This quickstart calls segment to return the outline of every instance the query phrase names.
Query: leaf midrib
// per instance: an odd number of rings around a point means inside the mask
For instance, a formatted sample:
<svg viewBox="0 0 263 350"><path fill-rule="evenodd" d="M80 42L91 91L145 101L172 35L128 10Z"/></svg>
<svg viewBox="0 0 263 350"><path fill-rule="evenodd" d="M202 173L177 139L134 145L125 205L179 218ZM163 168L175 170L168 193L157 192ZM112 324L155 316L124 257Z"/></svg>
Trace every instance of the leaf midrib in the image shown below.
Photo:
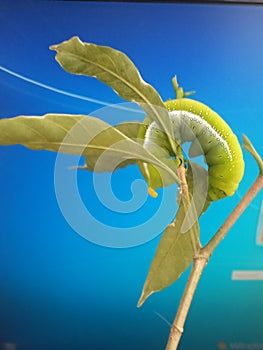
<svg viewBox="0 0 263 350"><path fill-rule="evenodd" d="M130 88L139 96L144 100L146 104L150 106L151 109L157 118L158 122L160 120L158 117L158 113L157 113L155 108L153 108L153 104L146 98L145 99L145 95L140 92L135 86L131 84L126 80L113 71L108 69L101 65L91 60L84 57L81 57L71 52L66 52L70 55L77 58L78 59L84 61L85 63L92 64L97 67L105 71L114 77L122 81L124 84ZM144 81L139 75L139 78L143 84L147 85L150 87L152 86L145 82ZM163 126L164 130L166 130L165 125L161 120L162 128ZM161 107L165 108L163 104L159 106ZM76 74L83 75L82 73L78 73ZM157 96L159 96L158 93Z"/></svg>
<svg viewBox="0 0 263 350"><path fill-rule="evenodd" d="M76 148L82 147L83 149L88 148L98 150L105 151L109 150L114 153L114 152L119 154L120 153L124 155L132 155L132 157L127 159L136 159L133 152L129 152L124 150L119 150L114 148L108 147L83 144L77 144L79 145L67 143L63 143L63 144L60 148L66 147L71 148L69 147L78 149ZM178 180L175 175L173 171L163 163L158 160L153 154L149 155L152 157L151 162L152 163L168 172L176 181L177 182ZM45 144L45 142L37 142L33 141L35 142L18 142L15 144L21 144L25 145L30 148L32 148L33 147L29 145L34 145L36 146ZM61 143L59 142L49 142L48 140L47 144L56 145L61 145ZM131 142L133 142L132 139Z"/></svg>

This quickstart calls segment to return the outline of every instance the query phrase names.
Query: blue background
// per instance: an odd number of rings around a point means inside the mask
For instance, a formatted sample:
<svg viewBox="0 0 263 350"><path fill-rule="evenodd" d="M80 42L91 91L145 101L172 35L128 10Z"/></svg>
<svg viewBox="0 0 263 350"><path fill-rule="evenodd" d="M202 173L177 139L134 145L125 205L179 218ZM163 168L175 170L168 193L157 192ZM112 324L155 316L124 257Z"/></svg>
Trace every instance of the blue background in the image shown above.
<svg viewBox="0 0 263 350"><path fill-rule="evenodd" d="M1 232L0 237L0 344L13 341L20 350L52 349L164 349L169 332L169 325L155 313L172 322L187 278L188 271L172 286L154 295L138 310L136 304L160 236L141 246L125 249L111 249L93 244L76 234L61 214L54 191L54 168L56 153L34 152L19 146L0 147ZM263 6L235 6L168 4L140 4L33 1L13 2L0 1L0 65L34 80L73 93L114 104L122 101L112 90L94 79L74 76L64 72L54 60L54 52L49 51L48 47L77 35L84 41L110 46L125 52L136 64L145 80L156 88L164 100L173 97L171 79L176 73L185 90L197 90L195 98L209 105L224 117L240 139L245 132L263 155L262 132L263 71L262 65L263 49ZM233 343L263 345L263 281L231 281L232 270L263 270L263 248L256 245L256 228L263 194L256 198L213 255L202 277L186 323L185 332L180 345L180 349L218 349L218 342L224 342L230 349ZM101 105L56 93L17 78L0 70L0 118L22 115L42 115L49 112L89 114ZM214 204L201 219L201 239L204 244L221 224L257 175L257 167L249 155L245 153L246 173L237 193L232 197ZM140 176L136 168L131 167L117 174L117 195L123 196L133 178ZM94 213L97 207L103 221L116 223L118 219L108 210L100 211L100 205L91 197ZM138 220L151 215L156 205L153 201L136 214ZM92 184L91 173L82 173L79 181L83 190ZM120 226L129 226L132 217L120 215Z"/></svg>

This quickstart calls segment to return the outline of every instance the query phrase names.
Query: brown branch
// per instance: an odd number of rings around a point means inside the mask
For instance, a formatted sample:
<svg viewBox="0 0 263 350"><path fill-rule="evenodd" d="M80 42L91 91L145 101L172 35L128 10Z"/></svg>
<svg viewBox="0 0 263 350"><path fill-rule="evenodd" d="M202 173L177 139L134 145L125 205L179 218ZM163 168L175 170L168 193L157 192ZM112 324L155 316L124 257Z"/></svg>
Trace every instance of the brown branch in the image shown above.
<svg viewBox="0 0 263 350"><path fill-rule="evenodd" d="M194 259L193 266L182 298L177 312L176 316L172 325L167 345L165 350L173 350L177 349L177 347L180 341L184 328L185 321L187 317L192 301L194 295L200 278L203 271L207 263L207 259L203 257L198 257Z"/></svg>
<svg viewBox="0 0 263 350"><path fill-rule="evenodd" d="M198 257L197 259L194 259L193 267L189 278L182 298L175 318L173 324L171 328L166 350L172 350L176 349L178 345L182 335L186 318L199 280L202 272L207 262L207 260L202 257ZM177 169L177 173L180 180L180 189L179 189L184 208L186 213L190 206L190 198L188 189L188 185L186 179L186 171L183 165ZM195 252L196 249L196 238L199 232L192 232L191 237L193 248ZM198 230L197 226L194 230Z"/></svg>
<svg viewBox="0 0 263 350"><path fill-rule="evenodd" d="M263 176L259 175L255 181L241 200L231 213L227 219L208 243L201 251L201 254L205 254L210 256L219 243L223 240L227 233L242 214L252 201L258 193L263 187Z"/></svg>
<svg viewBox="0 0 263 350"><path fill-rule="evenodd" d="M200 249L200 253L195 256L193 266L185 289L175 318L172 325L167 345L165 350L176 350L180 341L184 328L185 321L187 317L192 301L194 295L202 273L212 253L216 247L226 235L227 233L258 193L263 187L263 176L259 175L258 177L238 204L214 236L204 248ZM188 193L187 183L185 188L185 185L183 171L177 172L182 184L180 190L182 194Z"/></svg>

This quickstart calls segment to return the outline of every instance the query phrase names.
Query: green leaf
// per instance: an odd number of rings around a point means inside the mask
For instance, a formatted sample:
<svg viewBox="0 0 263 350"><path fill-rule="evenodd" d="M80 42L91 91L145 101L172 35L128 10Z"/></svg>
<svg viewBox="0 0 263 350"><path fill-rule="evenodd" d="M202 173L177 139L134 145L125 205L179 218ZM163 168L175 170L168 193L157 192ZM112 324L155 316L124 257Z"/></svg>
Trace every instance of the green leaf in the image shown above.
<svg viewBox="0 0 263 350"><path fill-rule="evenodd" d="M208 171L204 167L192 161L189 161L188 169L186 174L186 178L188 186L189 193L191 194L191 198L193 198L193 204L194 202L196 212L199 218L207 209L212 202L207 200L208 186L208 178L209 180Z"/></svg>
<svg viewBox="0 0 263 350"><path fill-rule="evenodd" d="M50 49L57 51L56 59L61 66L69 73L84 75L96 78L109 86L121 97L126 100L136 102L144 109L146 113L152 120L156 121L160 128L165 131L169 138L173 150L174 146L172 139L172 127L168 113L164 106L162 99L154 88L143 80L139 72L133 63L124 53L106 46L100 46L89 43L84 43L76 36L69 40L56 45L51 46Z"/></svg>
<svg viewBox="0 0 263 350"><path fill-rule="evenodd" d="M251 142L246 135L242 135L244 144L244 148L253 156L257 163L260 171L260 174L263 175L263 161L262 159L253 146Z"/></svg>
<svg viewBox="0 0 263 350"><path fill-rule="evenodd" d="M0 119L0 145L8 145L21 144L33 150L39 150L60 151L60 148L64 139L72 128L87 117L83 115L74 115L74 116L62 114L49 114L42 116L19 116L14 118ZM85 145L81 144L81 140L75 140L71 142L68 140L64 145L64 153L75 154L80 154Z"/></svg>
<svg viewBox="0 0 263 350"><path fill-rule="evenodd" d="M21 144L33 150L46 150L72 154L78 154L97 159L95 171L99 172L106 171L114 171L117 165L125 161L133 160L147 162L155 165L166 171L166 175L164 179L164 186L178 181L176 174L176 167L173 168L173 162L170 162L170 167L165 164L149 152L139 143L127 137L124 133L101 120L94 117L79 115L66 115L48 114L41 117L30 116L32 117L21 116L14 118L0 120L0 145L6 145ZM119 128L125 129L128 134L127 125L123 125Z"/></svg>
<svg viewBox="0 0 263 350"><path fill-rule="evenodd" d="M157 251L151 264L149 272L143 288L142 294L138 303L139 308L152 293L162 290L170 285L177 280L180 276L189 266L193 260L194 257L201 247L199 237L199 225L197 220L191 224L193 217L194 216L186 214L188 212L189 204L185 206L186 203L182 200L176 215L175 221L167 227L163 235L157 248ZM182 234L182 226L187 220L191 220L188 224L189 230Z"/></svg>
<svg viewBox="0 0 263 350"><path fill-rule="evenodd" d="M139 131L141 124L142 123L136 122L124 122L120 124L115 126L115 128L131 139L136 140L137 140L138 131ZM95 171L96 169L96 165L99 158L105 150L99 150L95 151L89 152L89 154L85 159L85 165L83 166L78 167L78 168L86 170ZM135 159L128 159L116 165L116 167L114 170L121 168L123 168L129 165L137 164L137 160ZM104 142L107 132L108 131L104 131L97 135L94 137L93 142L94 143L100 144ZM108 171L113 171L107 168L108 164L104 163L104 168L100 170L103 172ZM110 146L110 141L109 144Z"/></svg>
<svg viewBox="0 0 263 350"><path fill-rule="evenodd" d="M140 129L142 125L142 123L136 121L134 122L123 122L115 126L114 127L118 130L124 134L128 137L135 140L136 139L138 138L138 134Z"/></svg>

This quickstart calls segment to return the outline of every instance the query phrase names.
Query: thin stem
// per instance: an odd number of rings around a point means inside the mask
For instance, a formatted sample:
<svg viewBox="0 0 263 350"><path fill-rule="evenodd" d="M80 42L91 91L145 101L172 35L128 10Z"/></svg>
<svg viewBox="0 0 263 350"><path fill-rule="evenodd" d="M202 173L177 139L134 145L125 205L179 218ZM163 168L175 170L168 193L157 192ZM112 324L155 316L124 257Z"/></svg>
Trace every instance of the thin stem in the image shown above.
<svg viewBox="0 0 263 350"><path fill-rule="evenodd" d="M177 170L177 174L180 180L180 194L184 197L188 197L188 185L186 179L186 170L184 166L182 165L180 166L179 166Z"/></svg>
<svg viewBox="0 0 263 350"><path fill-rule="evenodd" d="M184 325L191 303L202 272L207 262L207 258L199 257L194 259L194 263L182 298L175 318L171 329L167 345L166 350L171 350L176 349L178 345L183 332ZM178 177L180 178L180 191L181 199L185 209L185 213L190 207L190 201L187 181L186 180L186 171L184 166L182 164L177 170ZM197 233L195 232L191 236L192 244L195 251L196 249L196 240L195 238Z"/></svg>
<svg viewBox="0 0 263 350"><path fill-rule="evenodd" d="M231 213L223 224L212 238L207 244L203 249L202 247L201 253L210 256L219 243L223 240L227 233L238 219L251 202L255 197L259 191L263 188L263 176L259 175L255 181L241 200Z"/></svg>
<svg viewBox="0 0 263 350"><path fill-rule="evenodd" d="M196 217L196 213L193 213L194 208L191 204L189 193L188 186L186 179L186 170L184 166L185 165L180 165L177 170L177 174L180 180L180 192L182 204L183 204L186 215L188 215L192 218ZM200 247L199 234L199 226L195 224L190 232L190 236L193 249L195 254L199 251Z"/></svg>
<svg viewBox="0 0 263 350"><path fill-rule="evenodd" d="M202 273L212 253L216 247L226 235L227 233L255 197L263 187L263 176L259 175L258 177L224 223L213 237L204 248L200 249L199 254L194 259L193 265L187 284L171 329L167 345L165 350L176 350L182 335L185 321L187 317L192 300L194 295Z"/></svg>
<svg viewBox="0 0 263 350"><path fill-rule="evenodd" d="M175 92L176 98L176 99L180 99L188 96L195 93L195 91L184 92L183 88L179 86L178 82L177 81L177 77L175 76L172 80L173 87Z"/></svg>
<svg viewBox="0 0 263 350"><path fill-rule="evenodd" d="M177 349L177 347L181 338L184 328L185 321L189 311L190 306L200 278L203 271L207 263L207 259L203 257L197 257L194 261L192 269L182 298L175 318L173 323L171 329L167 345L165 350L173 350Z"/></svg>

